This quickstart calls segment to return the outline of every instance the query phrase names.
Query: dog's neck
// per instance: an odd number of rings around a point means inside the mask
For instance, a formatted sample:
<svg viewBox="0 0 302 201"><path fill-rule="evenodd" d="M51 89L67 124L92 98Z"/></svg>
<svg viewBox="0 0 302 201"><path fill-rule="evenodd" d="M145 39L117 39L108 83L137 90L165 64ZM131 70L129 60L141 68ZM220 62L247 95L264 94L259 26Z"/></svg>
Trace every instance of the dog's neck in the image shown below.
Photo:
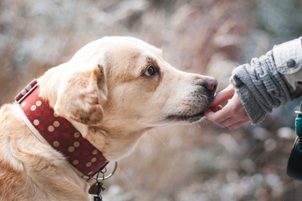
<svg viewBox="0 0 302 201"><path fill-rule="evenodd" d="M86 129L83 125L84 130L87 130L87 140L88 140L95 146L100 150L102 150L102 152L106 157L108 160L112 161L116 161L124 157L130 153L134 148L138 140L143 134L145 130L131 131L127 130L117 129L116 127L111 129L107 127L106 128L101 126L99 127L86 127ZM80 129L82 128L78 127L76 127Z"/></svg>
<svg viewBox="0 0 302 201"><path fill-rule="evenodd" d="M19 106L16 106L22 115L22 119L35 136L43 143L47 143L59 152L63 154L67 161L86 177L91 177L104 167L105 167L108 161L103 155L101 151L90 143L87 139L84 138L81 134L69 121L62 117L56 115L54 111L50 106L48 101L39 96L39 84L37 80L34 80L26 86L15 98L16 102Z"/></svg>

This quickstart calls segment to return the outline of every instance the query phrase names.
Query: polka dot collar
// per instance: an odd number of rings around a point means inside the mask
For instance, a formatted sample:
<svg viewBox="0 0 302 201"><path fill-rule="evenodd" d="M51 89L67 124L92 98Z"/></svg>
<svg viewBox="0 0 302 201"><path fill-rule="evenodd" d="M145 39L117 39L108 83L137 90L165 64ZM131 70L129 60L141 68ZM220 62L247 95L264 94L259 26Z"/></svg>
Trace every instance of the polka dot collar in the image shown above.
<svg viewBox="0 0 302 201"><path fill-rule="evenodd" d="M80 133L69 121L62 117L55 115L53 110L46 101L39 96L39 88L37 80L33 80L30 84L25 87L15 98L16 102L20 105L25 115L32 126L30 126L31 130L35 129L47 142L50 145L55 149L63 154L69 163L73 165L76 169L86 176L91 177L106 165L108 162L101 152L94 147L89 141L82 137Z"/></svg>

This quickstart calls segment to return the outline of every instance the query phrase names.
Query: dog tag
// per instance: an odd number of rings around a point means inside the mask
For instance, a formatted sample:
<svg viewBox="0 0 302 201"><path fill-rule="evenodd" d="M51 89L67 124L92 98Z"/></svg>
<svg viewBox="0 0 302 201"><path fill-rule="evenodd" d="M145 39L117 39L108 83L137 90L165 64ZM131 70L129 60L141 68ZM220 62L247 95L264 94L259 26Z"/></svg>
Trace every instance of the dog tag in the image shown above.
<svg viewBox="0 0 302 201"><path fill-rule="evenodd" d="M101 192L105 190L104 186L103 188L103 183L101 182L97 182L93 184L89 189L88 193L92 195L93 195L93 201L102 201L102 199Z"/></svg>
<svg viewBox="0 0 302 201"><path fill-rule="evenodd" d="M101 192L102 191L106 189L103 187L103 183L99 182L97 182L95 183L90 187L88 192L90 193L88 194L95 195L99 195Z"/></svg>
<svg viewBox="0 0 302 201"><path fill-rule="evenodd" d="M102 197L98 196L94 196L93 199L93 201L102 201Z"/></svg>

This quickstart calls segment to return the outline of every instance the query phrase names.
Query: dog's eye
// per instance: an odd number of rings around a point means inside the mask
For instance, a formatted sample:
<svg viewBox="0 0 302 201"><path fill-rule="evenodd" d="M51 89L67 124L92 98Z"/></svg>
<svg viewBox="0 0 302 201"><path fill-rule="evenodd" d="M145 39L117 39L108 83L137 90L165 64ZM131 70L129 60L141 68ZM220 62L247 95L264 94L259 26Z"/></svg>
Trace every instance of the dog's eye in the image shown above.
<svg viewBox="0 0 302 201"><path fill-rule="evenodd" d="M156 66L150 65L149 65L146 70L144 74L146 76L151 77L157 74L158 72L158 68L154 67Z"/></svg>

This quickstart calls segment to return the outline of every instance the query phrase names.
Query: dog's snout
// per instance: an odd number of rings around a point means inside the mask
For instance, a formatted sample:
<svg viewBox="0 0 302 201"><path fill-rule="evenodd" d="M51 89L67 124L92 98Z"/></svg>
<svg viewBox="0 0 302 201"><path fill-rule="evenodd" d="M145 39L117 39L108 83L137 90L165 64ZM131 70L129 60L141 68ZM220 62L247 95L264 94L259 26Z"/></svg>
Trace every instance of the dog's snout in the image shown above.
<svg viewBox="0 0 302 201"><path fill-rule="evenodd" d="M204 88L206 88L209 92L214 93L216 90L218 83L216 79L212 78L208 78L204 80L203 81L201 84Z"/></svg>

